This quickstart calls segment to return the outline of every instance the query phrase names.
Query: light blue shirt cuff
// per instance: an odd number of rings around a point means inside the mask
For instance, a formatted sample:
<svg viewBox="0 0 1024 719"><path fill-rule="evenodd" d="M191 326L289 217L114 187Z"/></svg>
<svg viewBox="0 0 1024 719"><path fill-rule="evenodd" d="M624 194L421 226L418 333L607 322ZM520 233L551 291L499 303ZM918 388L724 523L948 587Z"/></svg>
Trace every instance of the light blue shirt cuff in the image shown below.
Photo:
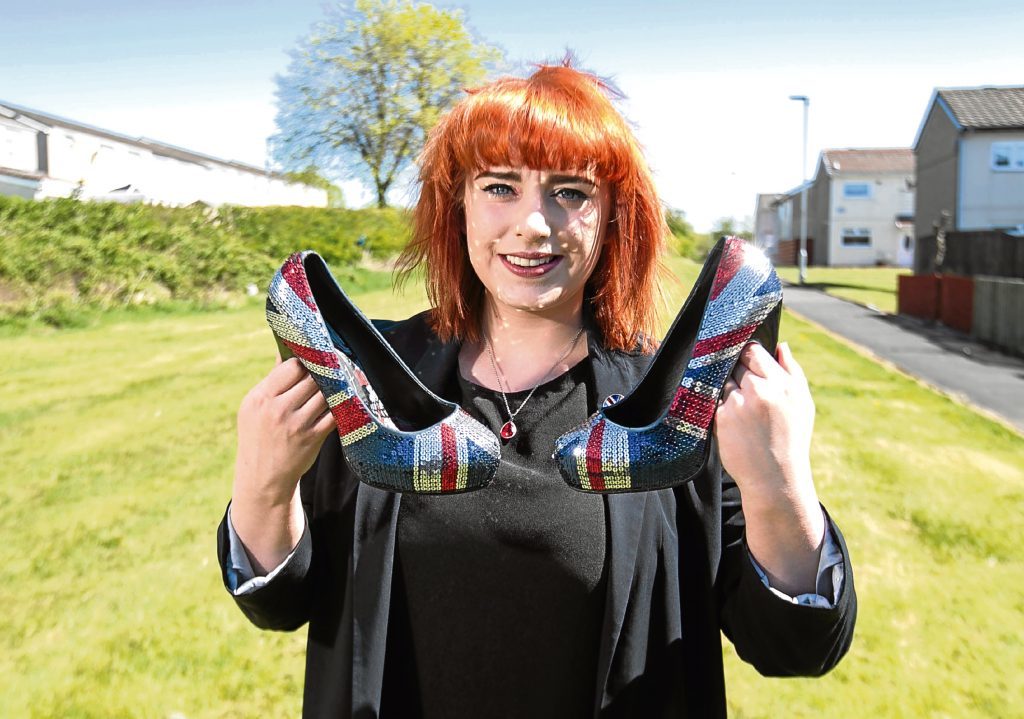
<svg viewBox="0 0 1024 719"><path fill-rule="evenodd" d="M765 571L748 551L748 556L763 584L774 594L782 599L795 604L828 609L833 608L835 599L841 595L845 574L842 551L826 518L826 530L820 555L816 581L817 593L806 593L792 597L771 586Z"/></svg>
<svg viewBox="0 0 1024 719"><path fill-rule="evenodd" d="M243 544L234 529L231 519L230 506L227 513L227 525L229 541L229 550L227 574L227 586L233 595L238 596L252 593L274 579L282 569L288 565L295 553L295 549L276 567L265 576L256 576Z"/></svg>

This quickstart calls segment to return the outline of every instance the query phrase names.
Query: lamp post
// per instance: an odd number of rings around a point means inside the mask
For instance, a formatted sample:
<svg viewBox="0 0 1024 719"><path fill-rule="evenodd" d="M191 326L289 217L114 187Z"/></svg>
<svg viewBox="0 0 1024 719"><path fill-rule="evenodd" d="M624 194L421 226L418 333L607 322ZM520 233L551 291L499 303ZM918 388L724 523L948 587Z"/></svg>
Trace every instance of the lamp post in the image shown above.
<svg viewBox="0 0 1024 719"><path fill-rule="evenodd" d="M809 97L801 95L791 95L788 99L803 102L803 154L801 170L802 179L801 196L801 223L799 253L799 284L804 285L806 281L807 249L807 181L806 170Z"/></svg>

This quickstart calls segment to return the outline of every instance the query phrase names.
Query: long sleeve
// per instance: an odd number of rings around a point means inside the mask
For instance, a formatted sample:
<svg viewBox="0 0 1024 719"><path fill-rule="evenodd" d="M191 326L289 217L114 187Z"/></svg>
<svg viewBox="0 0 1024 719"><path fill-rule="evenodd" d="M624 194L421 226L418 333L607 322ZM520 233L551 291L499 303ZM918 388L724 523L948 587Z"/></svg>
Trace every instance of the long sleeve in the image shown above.
<svg viewBox="0 0 1024 719"><path fill-rule="evenodd" d="M845 577L843 555L826 516L824 537L820 554L815 586L817 593L806 593L792 597L777 589L772 587L765 571L748 551L748 557L763 584L777 596L792 603L828 609L832 608L836 597L841 595Z"/></svg>
<svg viewBox="0 0 1024 719"><path fill-rule="evenodd" d="M228 564L225 577L225 587L235 596L249 594L261 588L271 581L286 568L293 559L299 548L299 544L286 556L278 566L263 576L257 576L252 568L250 560L242 542L238 536L232 524L229 504L226 514L225 520L227 524L228 544Z"/></svg>
<svg viewBox="0 0 1024 719"><path fill-rule="evenodd" d="M252 623L261 628L286 631L296 629L307 621L310 593L309 571L312 557L312 540L308 521L297 545L284 562L265 577L253 577L245 551L230 525L230 505L218 529L218 558L221 564L224 586L232 595L241 610Z"/></svg>
<svg viewBox="0 0 1024 719"><path fill-rule="evenodd" d="M324 443L315 462L300 480L299 486L305 517L305 525L298 543L281 564L262 577L255 577L244 547L231 525L230 503L218 528L218 559L221 567L224 586L249 620L259 628L286 631L297 629L308 621L312 595L312 566L314 558L314 527L316 522L313 511L317 489L325 484L319 478L340 451L340 444L336 434L332 434Z"/></svg>
<svg viewBox="0 0 1024 719"><path fill-rule="evenodd" d="M825 673L836 665L852 644L857 607L852 568L842 533L823 506L827 535L835 540L830 552L824 546L819 571L819 594L827 590L831 581L833 601L801 601L801 597L791 598L771 588L753 561L745 541L745 524L738 486L722 469L722 557L715 585L722 628L740 656L765 676L817 676ZM838 558L830 570L826 566Z"/></svg>

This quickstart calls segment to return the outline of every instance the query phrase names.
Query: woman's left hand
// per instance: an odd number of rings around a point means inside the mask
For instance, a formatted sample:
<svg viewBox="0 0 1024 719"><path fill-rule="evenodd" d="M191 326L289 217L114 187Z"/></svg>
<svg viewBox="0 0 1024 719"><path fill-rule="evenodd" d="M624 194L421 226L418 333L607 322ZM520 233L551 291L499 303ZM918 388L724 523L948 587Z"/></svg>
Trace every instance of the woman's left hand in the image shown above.
<svg viewBox="0 0 1024 719"><path fill-rule="evenodd" d="M750 343L742 350L732 376L725 382L713 428L723 467L739 486L745 516L748 547L776 584L797 586L813 592L813 577L817 564L817 552L824 534L824 519L820 509L810 467L810 446L814 422L815 408L804 372L793 356L787 343L780 343L777 362L761 344Z"/></svg>

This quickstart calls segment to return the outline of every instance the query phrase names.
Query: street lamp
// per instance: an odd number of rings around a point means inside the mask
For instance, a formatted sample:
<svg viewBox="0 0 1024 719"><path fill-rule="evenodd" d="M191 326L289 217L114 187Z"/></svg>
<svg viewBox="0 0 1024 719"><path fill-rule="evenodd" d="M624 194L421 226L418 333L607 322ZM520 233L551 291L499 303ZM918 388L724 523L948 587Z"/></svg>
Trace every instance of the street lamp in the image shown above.
<svg viewBox="0 0 1024 719"><path fill-rule="evenodd" d="M799 284L804 285L806 281L807 249L807 181L806 171L807 149L808 121L809 97L801 95L791 95L788 99L803 102L803 154L801 172L802 177L801 198L801 223L799 253Z"/></svg>

